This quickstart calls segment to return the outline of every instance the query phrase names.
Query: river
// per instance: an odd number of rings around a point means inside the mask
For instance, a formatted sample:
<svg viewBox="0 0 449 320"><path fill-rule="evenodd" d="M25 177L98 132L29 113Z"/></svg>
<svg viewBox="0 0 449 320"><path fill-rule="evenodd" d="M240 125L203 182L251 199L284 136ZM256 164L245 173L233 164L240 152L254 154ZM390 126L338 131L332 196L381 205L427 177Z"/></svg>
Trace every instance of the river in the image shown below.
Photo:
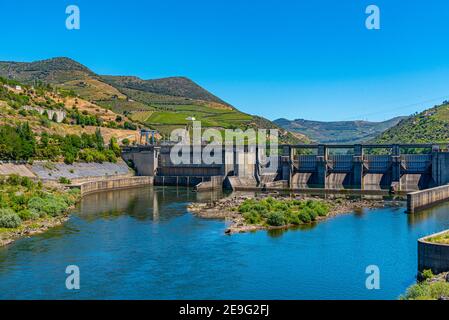
<svg viewBox="0 0 449 320"><path fill-rule="evenodd" d="M404 208L388 208L368 210L338 216L311 226L293 230L272 232L263 231L229 236L224 234L226 221L199 219L186 211L188 202L221 197L219 193L197 194L185 188L146 187L142 188L99 193L85 197L69 220L63 225L31 238L22 239L7 247L0 248L0 299L396 299L415 279L417 264L417 238L449 227L449 205L442 205L414 215L407 215ZM80 290L68 291L65 286L67 265L77 265L80 270ZM377 265L380 270L380 290L368 290L365 285L367 265Z"/></svg>

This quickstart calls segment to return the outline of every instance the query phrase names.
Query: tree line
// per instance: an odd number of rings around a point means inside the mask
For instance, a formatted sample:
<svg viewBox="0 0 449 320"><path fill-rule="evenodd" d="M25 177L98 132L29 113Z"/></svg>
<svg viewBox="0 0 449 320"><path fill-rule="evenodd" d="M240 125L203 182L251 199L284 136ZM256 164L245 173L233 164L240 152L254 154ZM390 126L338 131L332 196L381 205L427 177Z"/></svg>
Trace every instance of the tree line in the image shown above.
<svg viewBox="0 0 449 320"><path fill-rule="evenodd" d="M65 163L70 164L78 161L91 162L115 162L120 155L121 151L116 138L112 137L106 146L101 132L98 128L94 134L88 134L84 133L80 135L71 134L63 136L56 134L51 134L44 132L38 135L33 132L27 122L14 127L9 125L0 125L0 160L22 160L26 161L35 160L44 160L55 161L64 160Z"/></svg>

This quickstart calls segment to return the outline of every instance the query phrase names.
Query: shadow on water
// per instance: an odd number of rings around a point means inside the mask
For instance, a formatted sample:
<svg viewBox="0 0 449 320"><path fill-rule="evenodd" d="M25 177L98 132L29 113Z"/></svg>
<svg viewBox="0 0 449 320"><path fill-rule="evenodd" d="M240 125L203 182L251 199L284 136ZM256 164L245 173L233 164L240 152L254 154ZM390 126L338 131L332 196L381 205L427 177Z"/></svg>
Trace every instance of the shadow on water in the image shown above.
<svg viewBox="0 0 449 320"><path fill-rule="evenodd" d="M437 221L445 222L449 216L448 203L441 203L433 207L410 214L407 215L407 221L409 226L411 227L416 224L427 223L432 220Z"/></svg>
<svg viewBox="0 0 449 320"><path fill-rule="evenodd" d="M320 222L313 222L313 223L295 226L289 227L290 228L285 228L271 229L267 230L267 235L271 237L272 238L278 238L282 236L286 233L292 231L310 231L314 229L319 223Z"/></svg>

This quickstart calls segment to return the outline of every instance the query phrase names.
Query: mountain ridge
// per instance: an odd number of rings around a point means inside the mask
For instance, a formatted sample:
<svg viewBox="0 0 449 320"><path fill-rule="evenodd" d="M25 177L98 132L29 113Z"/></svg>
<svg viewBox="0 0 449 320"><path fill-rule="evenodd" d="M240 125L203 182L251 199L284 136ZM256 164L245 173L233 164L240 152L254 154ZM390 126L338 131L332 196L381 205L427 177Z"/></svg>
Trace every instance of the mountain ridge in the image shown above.
<svg viewBox="0 0 449 320"><path fill-rule="evenodd" d="M309 141L308 137L294 135L278 126L269 120L242 112L202 87L189 78L183 76L144 80L135 76L121 76L99 75L84 65L65 56L31 62L20 62L6 61L0 62L0 76L32 85L38 82L47 83L59 90L73 94L92 103L126 116L135 121L147 127L158 130L162 136L167 137L173 129L187 126L190 118L194 117L201 122L204 128L216 128L220 130L239 128L245 130L249 128L258 129L262 124L264 129L280 129L280 143L304 143Z"/></svg>
<svg viewBox="0 0 449 320"><path fill-rule="evenodd" d="M380 133L397 124L402 120L408 118L399 116L388 120L378 122L361 120L347 121L320 121L300 119L290 120L284 118L276 119L273 122L287 130L293 132L300 132L304 134L314 141L320 143L357 143L369 141L379 135Z"/></svg>
<svg viewBox="0 0 449 320"><path fill-rule="evenodd" d="M372 142L377 143L443 143L445 144L449 142L449 101L444 101L443 103L415 114L401 121L396 125L383 132L373 139Z"/></svg>

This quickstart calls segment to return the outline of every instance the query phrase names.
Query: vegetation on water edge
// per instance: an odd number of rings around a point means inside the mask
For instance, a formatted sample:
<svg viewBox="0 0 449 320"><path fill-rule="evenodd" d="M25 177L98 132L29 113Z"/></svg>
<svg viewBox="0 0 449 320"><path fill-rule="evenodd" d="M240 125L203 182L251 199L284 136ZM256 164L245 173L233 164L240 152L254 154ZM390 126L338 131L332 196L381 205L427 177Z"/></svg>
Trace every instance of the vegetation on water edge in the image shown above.
<svg viewBox="0 0 449 320"><path fill-rule="evenodd" d="M261 200L248 199L243 202L239 207L234 209L243 215L246 223L256 225L281 226L306 224L316 220L319 217L324 217L328 215L331 207L323 201L319 200L277 200L271 197L269 197Z"/></svg>
<svg viewBox="0 0 449 320"><path fill-rule="evenodd" d="M33 182L30 178L13 175L7 178L0 177L0 231L18 228L26 221L32 221L44 218L61 216L72 206L79 200L80 195L79 190L75 189L65 191L44 187L41 182Z"/></svg>
<svg viewBox="0 0 449 320"><path fill-rule="evenodd" d="M445 299L449 298L449 283L441 276L438 280L431 270L424 270L421 274L422 281L416 284L409 287L404 295L399 298L402 300L436 300Z"/></svg>
<svg viewBox="0 0 449 320"><path fill-rule="evenodd" d="M440 244L449 244L449 230L448 232L432 237L426 239L427 242L435 243Z"/></svg>

